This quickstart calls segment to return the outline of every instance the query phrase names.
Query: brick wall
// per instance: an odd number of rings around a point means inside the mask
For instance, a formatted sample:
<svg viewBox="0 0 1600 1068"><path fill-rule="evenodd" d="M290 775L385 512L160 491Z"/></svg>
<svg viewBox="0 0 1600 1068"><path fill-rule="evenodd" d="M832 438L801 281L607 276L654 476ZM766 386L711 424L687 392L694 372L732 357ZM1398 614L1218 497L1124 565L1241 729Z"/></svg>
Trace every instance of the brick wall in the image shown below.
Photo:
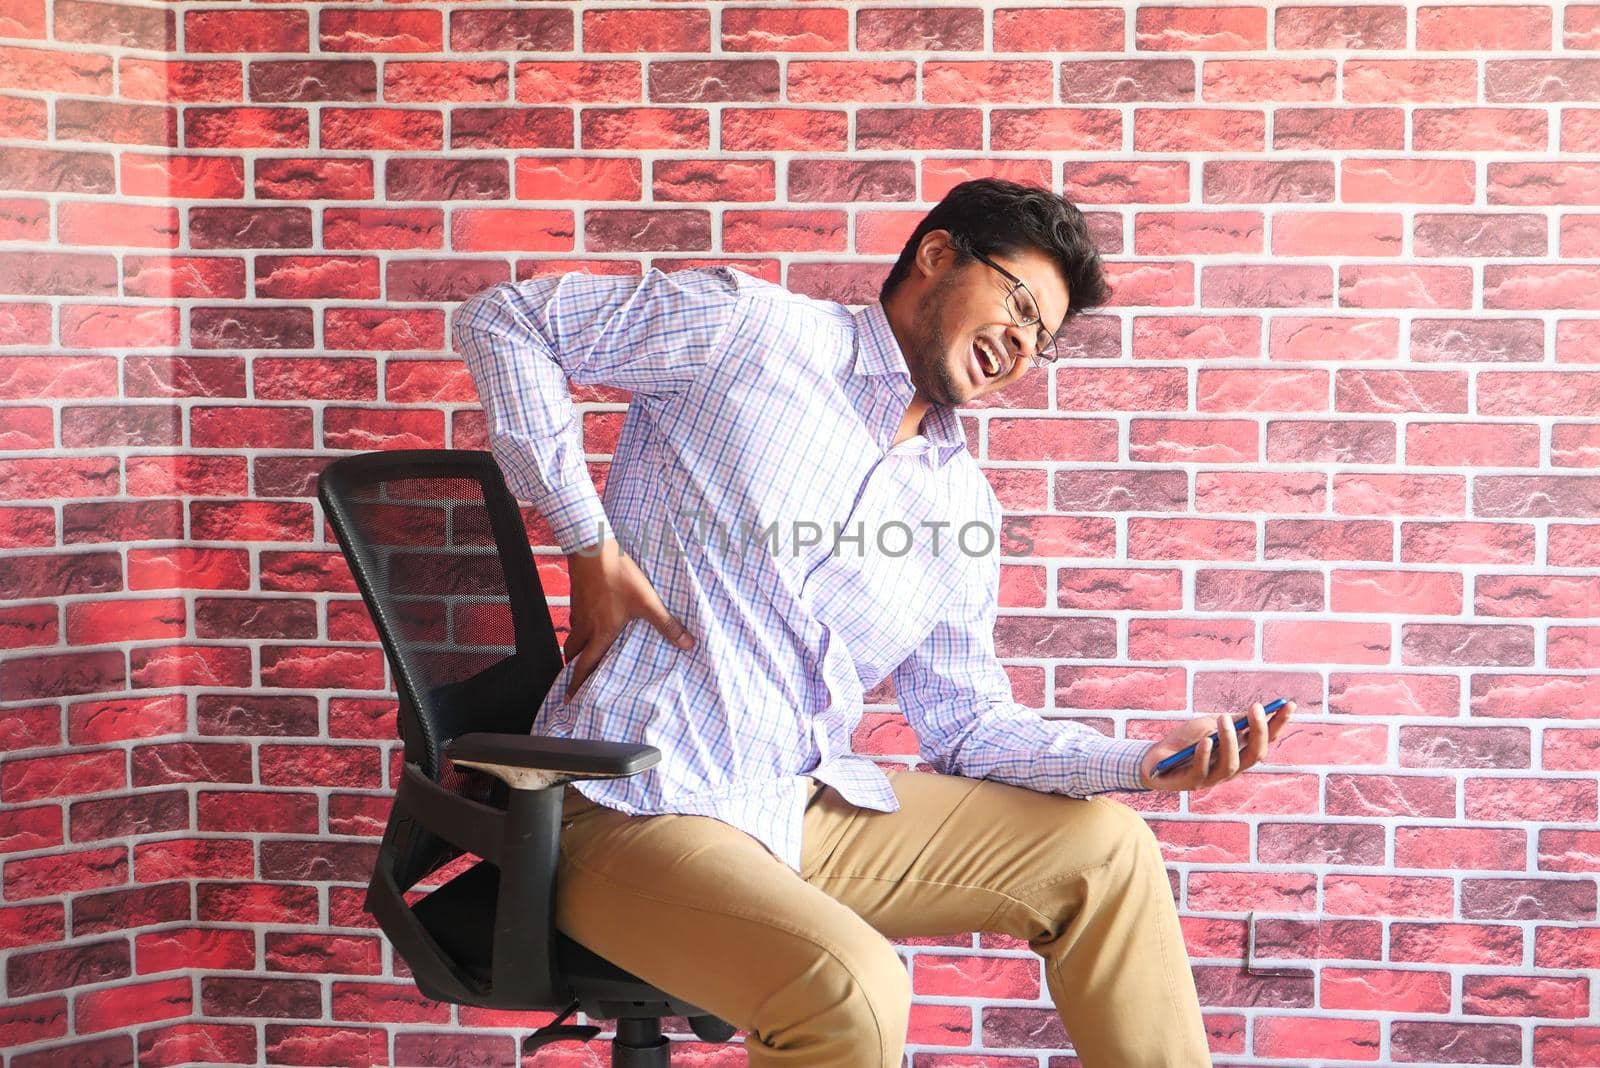
<svg viewBox="0 0 1600 1068"><path fill-rule="evenodd" d="M1600 6L973 4L307 5L0 0L0 1044L6 1064L510 1064L531 1020L425 1002L359 907L398 756L381 652L313 500L315 471L332 455L383 447L484 446L473 386L445 341L454 303L492 282L571 268L616 271L727 261L821 298L866 302L919 216L957 181L992 173L1060 188L1090 211L1117 285L1116 305L1075 325L1076 359L964 414L975 450L1038 553L1006 560L999 642L1021 701L1131 736L1156 736L1174 719L1284 693L1302 708L1272 765L1200 796L1132 796L1164 842L1220 1065L1332 1061L1574 1065L1600 1063L1597 786L1600 622ZM919 993L910 1035L916 1068L1072 1064L1027 948L988 936L904 945ZM912 763L915 747L880 690L858 743L890 763ZM595 474L602 477L627 395L581 392ZM1240 971L1250 911L1259 955L1281 976ZM550 1049L539 1064L600 1064L596 1056ZM696 1063L743 1063L735 1047ZM559 557L543 573L564 594Z"/></svg>

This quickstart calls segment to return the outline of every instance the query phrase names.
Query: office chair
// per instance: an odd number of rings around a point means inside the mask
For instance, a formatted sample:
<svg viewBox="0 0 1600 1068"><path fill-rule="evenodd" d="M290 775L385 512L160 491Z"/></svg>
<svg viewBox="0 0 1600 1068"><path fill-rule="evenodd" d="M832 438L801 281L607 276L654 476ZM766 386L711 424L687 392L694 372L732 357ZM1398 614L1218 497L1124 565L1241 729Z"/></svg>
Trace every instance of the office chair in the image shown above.
<svg viewBox="0 0 1600 1068"><path fill-rule="evenodd" d="M659 762L654 746L531 736L532 720L563 662L519 510L489 452L409 449L362 454L335 460L320 475L318 495L376 626L395 680L405 761L364 904L411 971L419 991L436 1000L496 1008L559 1013L523 1042L524 1055L553 1041L594 1039L601 1028L564 1024L575 1011L617 1022L610 1063L616 1068L669 1068L671 1043L661 1032L661 1016L686 1016L695 1034L712 1043L730 1039L735 1028L606 961L555 928L554 907L563 788L568 781L635 775ZM466 853L481 859L411 905L404 895L431 873Z"/></svg>

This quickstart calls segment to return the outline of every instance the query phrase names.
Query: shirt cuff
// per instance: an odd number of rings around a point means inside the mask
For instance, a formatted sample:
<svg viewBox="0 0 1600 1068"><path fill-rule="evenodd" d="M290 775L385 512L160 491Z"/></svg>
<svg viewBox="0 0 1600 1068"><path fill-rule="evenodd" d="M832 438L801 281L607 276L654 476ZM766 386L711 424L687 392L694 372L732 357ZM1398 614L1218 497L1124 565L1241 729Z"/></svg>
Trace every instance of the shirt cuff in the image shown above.
<svg viewBox="0 0 1600 1068"><path fill-rule="evenodd" d="M1140 771L1145 754L1157 743L1152 741L1133 739L1107 739L1095 749L1084 777L1093 794L1115 790L1138 792L1147 792L1150 788L1142 785Z"/></svg>
<svg viewBox="0 0 1600 1068"><path fill-rule="evenodd" d="M558 545L564 553L571 553L615 536L593 484L584 480L579 480L552 493L539 504L539 510L550 526Z"/></svg>

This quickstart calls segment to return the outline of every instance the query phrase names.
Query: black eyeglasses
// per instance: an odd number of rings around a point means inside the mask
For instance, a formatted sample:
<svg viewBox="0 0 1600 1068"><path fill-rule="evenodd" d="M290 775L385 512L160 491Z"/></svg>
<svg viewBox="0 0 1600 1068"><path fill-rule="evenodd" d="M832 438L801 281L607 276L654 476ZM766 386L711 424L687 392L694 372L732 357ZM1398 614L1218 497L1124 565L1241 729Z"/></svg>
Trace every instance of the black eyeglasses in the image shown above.
<svg viewBox="0 0 1600 1068"><path fill-rule="evenodd" d="M962 245L963 250L999 273L1013 285L1006 295L1007 310L1017 326L1038 326L1038 337L1032 359L1035 366L1052 363L1060 358L1055 335L1043 325L1039 304L1023 281L991 259L980 252Z"/></svg>

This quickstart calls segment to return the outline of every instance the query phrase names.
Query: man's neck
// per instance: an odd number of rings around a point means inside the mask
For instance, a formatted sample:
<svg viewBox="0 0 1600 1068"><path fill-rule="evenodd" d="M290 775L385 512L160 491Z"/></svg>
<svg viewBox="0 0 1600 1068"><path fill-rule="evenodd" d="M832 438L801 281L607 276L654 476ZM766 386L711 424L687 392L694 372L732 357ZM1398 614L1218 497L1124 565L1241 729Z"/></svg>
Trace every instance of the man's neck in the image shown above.
<svg viewBox="0 0 1600 1068"><path fill-rule="evenodd" d="M922 432L920 424L929 407L929 401L915 396L910 403L906 413L897 431L893 444L898 444Z"/></svg>

